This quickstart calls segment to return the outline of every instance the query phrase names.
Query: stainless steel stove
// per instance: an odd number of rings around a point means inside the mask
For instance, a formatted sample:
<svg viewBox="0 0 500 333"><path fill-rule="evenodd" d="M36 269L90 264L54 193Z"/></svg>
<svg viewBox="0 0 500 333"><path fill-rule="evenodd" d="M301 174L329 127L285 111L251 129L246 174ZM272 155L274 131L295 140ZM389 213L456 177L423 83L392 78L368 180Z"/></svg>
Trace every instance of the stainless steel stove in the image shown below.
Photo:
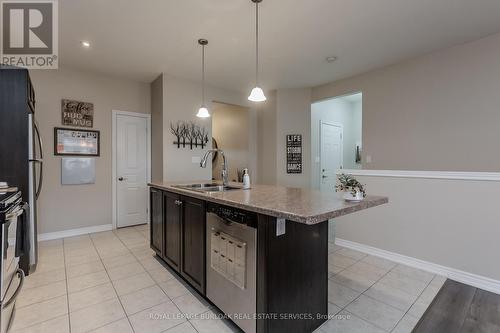
<svg viewBox="0 0 500 333"><path fill-rule="evenodd" d="M23 285L24 277L24 272L19 267L19 257L28 250L26 247L30 243L25 241L22 233L23 225L29 222L29 209L28 204L22 201L22 193L15 187L9 186L4 182L0 182L0 232L1 244L0 253L1 257L0 282L0 332L4 333L9 331L15 316L15 309L16 299L20 292Z"/></svg>

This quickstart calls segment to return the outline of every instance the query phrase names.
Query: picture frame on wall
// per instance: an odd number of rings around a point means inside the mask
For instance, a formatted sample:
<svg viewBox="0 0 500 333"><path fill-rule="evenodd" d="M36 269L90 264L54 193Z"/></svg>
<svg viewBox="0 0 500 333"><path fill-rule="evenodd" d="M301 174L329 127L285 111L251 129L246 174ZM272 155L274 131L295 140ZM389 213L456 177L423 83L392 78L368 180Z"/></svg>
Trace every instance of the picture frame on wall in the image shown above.
<svg viewBox="0 0 500 333"><path fill-rule="evenodd" d="M62 126L71 126L91 128L93 127L94 107L93 103L79 101L66 99L61 99L61 106Z"/></svg>
<svg viewBox="0 0 500 333"><path fill-rule="evenodd" d="M100 131L96 130L91 130L68 128L54 127L54 155L59 156L92 156L96 157L100 156Z"/></svg>
<svg viewBox="0 0 500 333"><path fill-rule="evenodd" d="M303 166L302 161L302 134L292 134L290 135L286 135L286 170L287 174L301 174Z"/></svg>

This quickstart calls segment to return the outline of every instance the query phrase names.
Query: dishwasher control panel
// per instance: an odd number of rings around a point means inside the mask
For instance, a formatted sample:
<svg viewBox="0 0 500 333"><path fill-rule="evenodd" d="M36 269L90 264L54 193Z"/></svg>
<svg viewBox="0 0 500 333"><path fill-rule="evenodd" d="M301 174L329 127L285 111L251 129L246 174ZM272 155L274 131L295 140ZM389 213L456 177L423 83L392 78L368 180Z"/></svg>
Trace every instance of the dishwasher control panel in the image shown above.
<svg viewBox="0 0 500 333"><path fill-rule="evenodd" d="M232 222L238 223L250 226L255 228L257 225L257 216L255 213L241 210L231 207L212 204L214 205L209 205L207 211L210 213L216 214L217 216L226 221L231 223Z"/></svg>

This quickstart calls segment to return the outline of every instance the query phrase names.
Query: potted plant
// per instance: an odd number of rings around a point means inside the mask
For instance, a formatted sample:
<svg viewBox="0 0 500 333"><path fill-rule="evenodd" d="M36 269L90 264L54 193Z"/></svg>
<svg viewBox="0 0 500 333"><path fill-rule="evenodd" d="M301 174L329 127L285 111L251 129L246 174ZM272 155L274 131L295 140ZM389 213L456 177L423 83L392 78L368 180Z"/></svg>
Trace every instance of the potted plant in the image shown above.
<svg viewBox="0 0 500 333"><path fill-rule="evenodd" d="M338 183L335 187L336 191L343 191L344 193L343 198L348 201L359 201L363 200L366 196L366 191L365 193L364 185L362 184L351 175L343 174L338 175Z"/></svg>

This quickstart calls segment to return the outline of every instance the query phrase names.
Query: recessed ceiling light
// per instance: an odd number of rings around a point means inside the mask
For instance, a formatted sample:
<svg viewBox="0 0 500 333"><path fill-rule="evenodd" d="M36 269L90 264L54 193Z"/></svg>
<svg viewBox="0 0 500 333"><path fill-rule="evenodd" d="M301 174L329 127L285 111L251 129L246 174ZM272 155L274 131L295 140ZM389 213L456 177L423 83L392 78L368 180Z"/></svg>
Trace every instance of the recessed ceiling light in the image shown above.
<svg viewBox="0 0 500 333"><path fill-rule="evenodd" d="M81 41L81 43L82 47L87 48L91 47L90 46L90 42L88 41Z"/></svg>
<svg viewBox="0 0 500 333"><path fill-rule="evenodd" d="M338 58L335 56L328 56L327 58L326 56L326 60L328 63L332 63L335 62Z"/></svg>

